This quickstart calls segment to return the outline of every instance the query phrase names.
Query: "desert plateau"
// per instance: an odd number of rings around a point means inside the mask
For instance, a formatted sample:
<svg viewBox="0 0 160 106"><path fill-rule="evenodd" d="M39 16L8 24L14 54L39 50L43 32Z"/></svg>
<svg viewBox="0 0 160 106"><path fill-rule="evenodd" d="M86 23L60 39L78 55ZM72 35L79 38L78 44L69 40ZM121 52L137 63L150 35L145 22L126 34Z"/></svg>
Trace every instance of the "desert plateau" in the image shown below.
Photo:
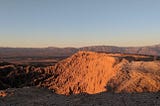
<svg viewBox="0 0 160 106"><path fill-rule="evenodd" d="M87 51L78 51L78 52L70 56L63 58L57 59L57 62L51 60L49 65L44 62L39 65L35 64L21 64L12 61L12 63L6 62L0 62L0 73L0 102L1 106L8 106L12 105L17 106L67 106L99 106L103 105L116 106L122 105L123 106L129 106L133 105L144 106L156 106L160 105L160 61L159 56L144 55L134 54L110 53ZM44 65L40 66L43 63Z"/></svg>
<svg viewBox="0 0 160 106"><path fill-rule="evenodd" d="M0 106L160 106L160 0L0 0Z"/></svg>

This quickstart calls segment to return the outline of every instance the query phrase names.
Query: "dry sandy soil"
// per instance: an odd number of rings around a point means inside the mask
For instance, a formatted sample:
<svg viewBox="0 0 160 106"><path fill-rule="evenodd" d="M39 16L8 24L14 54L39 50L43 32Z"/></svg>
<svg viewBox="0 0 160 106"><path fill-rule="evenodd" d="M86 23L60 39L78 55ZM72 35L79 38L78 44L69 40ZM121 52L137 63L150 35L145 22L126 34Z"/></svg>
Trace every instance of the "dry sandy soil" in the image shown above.
<svg viewBox="0 0 160 106"><path fill-rule="evenodd" d="M15 65L6 65L0 67L0 82L2 91L0 93L0 106L11 106L9 105L18 106L57 106L57 105L61 106L65 105L72 106L98 106L102 105L119 106L119 105L126 106L133 106L137 105L142 106L156 106L160 105L160 61L158 60L153 61L149 56L138 55L120 54L111 54L91 52L80 51L72 56L57 63L53 66L41 67L19 66ZM26 86L37 86L35 87L24 87ZM11 87L16 87L18 88L11 89Z"/></svg>
<svg viewBox="0 0 160 106"><path fill-rule="evenodd" d="M26 88L8 89L2 92L8 93L8 95L4 97L0 97L0 106L159 106L160 104L160 93L135 93L131 94L127 93L117 93L119 94L113 93L109 93L105 92L97 94L87 95L89 94L70 95L71 96L60 95L56 94L51 91L47 89L31 87L24 87Z"/></svg>

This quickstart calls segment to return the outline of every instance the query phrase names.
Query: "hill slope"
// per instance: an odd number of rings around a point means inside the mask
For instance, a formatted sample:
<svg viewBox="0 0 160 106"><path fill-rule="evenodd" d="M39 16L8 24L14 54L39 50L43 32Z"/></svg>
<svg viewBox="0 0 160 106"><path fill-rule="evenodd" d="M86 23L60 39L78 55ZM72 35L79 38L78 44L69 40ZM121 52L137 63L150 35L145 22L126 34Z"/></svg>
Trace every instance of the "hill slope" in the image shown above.
<svg viewBox="0 0 160 106"><path fill-rule="evenodd" d="M35 86L44 87L55 91L55 93L68 95L73 94L77 94L85 92L91 94L93 94L106 91L111 92L125 92L129 93L134 92L156 92L160 91L160 60L153 61L153 57L140 55L122 54L112 54L81 51L59 62L53 66L42 67L26 66L14 64L1 64L0 69L0 85L1 83L0 89L5 89L13 87Z"/></svg>
<svg viewBox="0 0 160 106"><path fill-rule="evenodd" d="M55 65L55 70L54 68L53 76L45 80L42 85L43 86L47 87L47 88L55 90L56 93L61 94L70 94L74 93L75 94L85 92L91 94L92 94L105 91L120 92L155 92L160 91L160 62L158 61L144 61L140 60L136 61L130 61L130 59L126 58L124 58L124 55L110 54L101 53L89 52L78 52L72 56L62 61ZM143 59L146 57L142 58Z"/></svg>
<svg viewBox="0 0 160 106"><path fill-rule="evenodd" d="M116 59L103 53L101 54L90 52L79 52L74 55L62 61L55 65L54 76L48 79L44 82L44 85L47 85L48 88L56 90L57 93L62 94L66 94L79 93L84 92L91 93L91 94L100 92L105 91L105 87L107 82L116 72L115 72L117 67L113 67L116 62Z"/></svg>

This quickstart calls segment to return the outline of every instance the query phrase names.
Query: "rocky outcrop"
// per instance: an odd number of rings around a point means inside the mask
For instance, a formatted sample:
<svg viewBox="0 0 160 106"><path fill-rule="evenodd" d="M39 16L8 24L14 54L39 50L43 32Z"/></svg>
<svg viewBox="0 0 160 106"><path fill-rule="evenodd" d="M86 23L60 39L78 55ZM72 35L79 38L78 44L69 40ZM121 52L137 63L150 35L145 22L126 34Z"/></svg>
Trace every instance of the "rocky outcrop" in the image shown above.
<svg viewBox="0 0 160 106"><path fill-rule="evenodd" d="M50 66L43 68L39 67L37 68L33 66L28 66L16 65L12 64L14 65L10 65L2 66L0 68L0 90L6 89L9 88L17 88L27 86L37 86L46 79L52 76L52 70L54 67L55 66Z"/></svg>
<svg viewBox="0 0 160 106"><path fill-rule="evenodd" d="M44 86L50 89L55 90L56 93L61 94L75 94L85 92L91 94L93 94L105 91L114 92L156 92L160 90L160 63L159 61L143 61L143 59L145 60L146 56L139 56L139 57L135 55L130 56L126 56L122 54L107 54L103 53L87 52L78 52L72 56L56 64L55 67L54 71L53 76L45 80L42 84L42 86ZM137 59L138 61L135 60Z"/></svg>
<svg viewBox="0 0 160 106"><path fill-rule="evenodd" d="M156 92L160 91L160 62L156 61L148 62L140 61L138 62L135 61L131 62L127 62L121 66L121 70L119 70L115 76L108 82L107 86L109 89L110 87L113 92L130 92L128 93L136 92Z"/></svg>
<svg viewBox="0 0 160 106"><path fill-rule="evenodd" d="M43 67L26 66L10 64L5 65L0 67L0 89L13 88L28 86L33 86L44 87L52 90L58 94L64 94L66 95L83 93L84 92L90 94L100 93L105 91L110 92L124 92L128 93L137 92L156 92L160 91L160 61L158 60L153 61L153 59L148 56L136 55L114 54L99 53L93 52L80 51L70 57L59 62L53 66Z"/></svg>
<svg viewBox="0 0 160 106"><path fill-rule="evenodd" d="M74 93L75 94L85 92L92 94L105 91L106 90L105 87L107 83L115 74L118 69L118 67L114 65L116 65L116 58L109 56L106 54L102 53L100 54L92 52L79 52L69 58L62 61L55 65L54 76L44 81L44 86L46 86L46 84L49 89L54 89L57 93L62 94L70 94Z"/></svg>

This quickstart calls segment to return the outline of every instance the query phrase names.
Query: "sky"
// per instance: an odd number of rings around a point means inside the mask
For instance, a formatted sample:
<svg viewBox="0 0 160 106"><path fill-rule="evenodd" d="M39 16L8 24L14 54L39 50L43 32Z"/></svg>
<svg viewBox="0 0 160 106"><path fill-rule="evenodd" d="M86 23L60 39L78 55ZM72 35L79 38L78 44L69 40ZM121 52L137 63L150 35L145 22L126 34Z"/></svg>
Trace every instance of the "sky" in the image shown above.
<svg viewBox="0 0 160 106"><path fill-rule="evenodd" d="M96 45L103 45L126 46L144 46L149 45L160 44L160 0L0 0L0 47L53 47L78 47Z"/></svg>

